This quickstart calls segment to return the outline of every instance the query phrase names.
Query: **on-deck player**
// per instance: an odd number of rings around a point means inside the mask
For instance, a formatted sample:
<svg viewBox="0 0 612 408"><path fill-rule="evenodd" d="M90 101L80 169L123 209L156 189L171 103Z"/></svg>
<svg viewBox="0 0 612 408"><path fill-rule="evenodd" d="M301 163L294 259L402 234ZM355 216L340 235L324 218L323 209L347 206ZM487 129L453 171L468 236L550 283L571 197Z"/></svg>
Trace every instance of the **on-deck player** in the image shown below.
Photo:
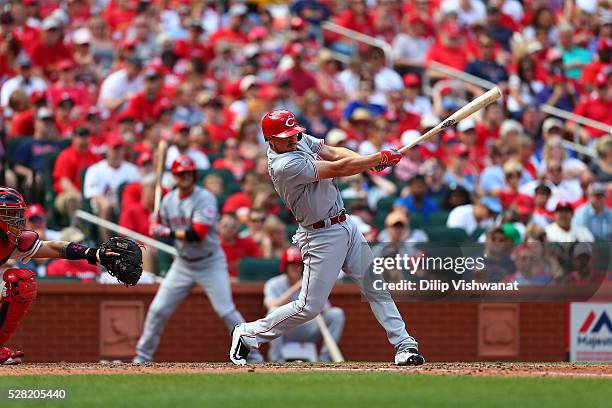
<svg viewBox="0 0 612 408"><path fill-rule="evenodd" d="M233 332L229 356L231 361L238 365L244 365L250 350L259 348L261 344L273 340L288 330L314 318L323 309L341 268L354 279L367 299L376 318L386 331L390 343L395 346L395 365L419 365L424 363L424 357L419 353L417 342L407 332L402 318L390 294L385 291L372 291L369 272L373 259L372 251L357 226L345 213L342 198L332 178L355 175L373 168L380 170L385 167L396 165L403 156L394 149L363 156L344 148L326 146L322 141L306 134L293 113L285 110L274 110L265 115L262 120L262 132L269 145L267 153L269 174L277 192L291 210L300 226L295 236L301 250L304 266L302 285L298 299L276 309L265 317L256 321L237 325Z"/></svg>
<svg viewBox="0 0 612 408"><path fill-rule="evenodd" d="M188 155L179 155L172 164L171 169L177 188L164 196L161 202L158 219L151 226L150 235L174 238L178 253L148 310L142 335L137 344L137 354L133 360L136 364L152 361L165 324L178 305L191 290L194 284L199 284L204 290L218 316L223 320L229 332L238 324L244 322L242 315L237 311L232 299L227 262L219 240L217 225L218 212L216 198L207 190L195 184L197 172L194 161ZM264 361L261 354L257 352L249 361L258 362Z"/></svg>
<svg viewBox="0 0 612 408"><path fill-rule="evenodd" d="M33 258L61 258L73 260L80 259L86 259L91 265L100 262L100 255L98 248L90 248L80 244L62 241L46 241L40 240L38 234L34 231L24 229L26 204L21 194L12 188L0 187L0 266L4 265L9 259L19 259L26 263ZM14 351L4 345L16 329L29 308L37 293L35 278L35 273L25 268L10 268L4 271L0 285L0 364L4 365L19 364L24 356L23 351ZM107 252L106 255L120 256L116 252Z"/></svg>

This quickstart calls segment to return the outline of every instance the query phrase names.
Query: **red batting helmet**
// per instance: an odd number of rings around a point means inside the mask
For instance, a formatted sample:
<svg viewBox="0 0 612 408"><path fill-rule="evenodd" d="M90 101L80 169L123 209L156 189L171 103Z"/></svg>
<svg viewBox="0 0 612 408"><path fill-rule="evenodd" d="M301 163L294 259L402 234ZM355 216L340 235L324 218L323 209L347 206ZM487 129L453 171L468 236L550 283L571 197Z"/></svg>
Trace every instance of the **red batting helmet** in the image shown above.
<svg viewBox="0 0 612 408"><path fill-rule="evenodd" d="M196 167L194 161L187 155L180 155L172 162L171 170L172 174L174 174L191 171L196 172Z"/></svg>
<svg viewBox="0 0 612 408"><path fill-rule="evenodd" d="M298 247L294 246L291 246L286 249L281 258L279 268L282 273L286 272L287 264L292 263L302 263L302 258L301 253Z"/></svg>
<svg viewBox="0 0 612 408"><path fill-rule="evenodd" d="M25 226L25 216L26 204L20 193L14 189L7 187L0 187L0 228L7 236L11 243L16 244L21 232Z"/></svg>
<svg viewBox="0 0 612 408"><path fill-rule="evenodd" d="M271 137L286 138L290 137L306 130L306 129L300 126L295 115L291 112L287 110L275 110L268 113L263 117L261 125L262 126L262 130L265 140L269 140Z"/></svg>

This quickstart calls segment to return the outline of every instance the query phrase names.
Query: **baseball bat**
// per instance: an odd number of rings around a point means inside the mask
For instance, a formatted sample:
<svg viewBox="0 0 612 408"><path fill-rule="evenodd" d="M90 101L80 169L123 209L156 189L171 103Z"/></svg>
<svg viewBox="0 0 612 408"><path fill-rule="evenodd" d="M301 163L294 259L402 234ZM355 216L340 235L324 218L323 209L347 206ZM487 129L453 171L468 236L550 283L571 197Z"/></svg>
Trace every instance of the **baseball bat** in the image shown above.
<svg viewBox="0 0 612 408"><path fill-rule="evenodd" d="M162 178L165 165L166 152L168 147L167 141L162 139L159 143L157 151L157 160L155 170L156 179L155 192L153 214L153 219L158 220L159 208L162 196Z"/></svg>
<svg viewBox="0 0 612 408"><path fill-rule="evenodd" d="M458 110L441 123L410 143L399 149L399 153L403 153L418 144L419 144L449 127L470 116L477 111L501 98L502 94L498 87L495 87L473 100L463 107Z"/></svg>
<svg viewBox="0 0 612 408"><path fill-rule="evenodd" d="M114 232L156 248L173 256L177 256L178 252L174 247L146 236L134 231L114 223L91 214L82 210L77 210L76 217Z"/></svg>
<svg viewBox="0 0 612 408"><path fill-rule="evenodd" d="M330 354L331 359L334 363L341 362L345 361L343 356L338 346L330 332L321 314L320 314L315 317L315 320L321 333L324 342Z"/></svg>

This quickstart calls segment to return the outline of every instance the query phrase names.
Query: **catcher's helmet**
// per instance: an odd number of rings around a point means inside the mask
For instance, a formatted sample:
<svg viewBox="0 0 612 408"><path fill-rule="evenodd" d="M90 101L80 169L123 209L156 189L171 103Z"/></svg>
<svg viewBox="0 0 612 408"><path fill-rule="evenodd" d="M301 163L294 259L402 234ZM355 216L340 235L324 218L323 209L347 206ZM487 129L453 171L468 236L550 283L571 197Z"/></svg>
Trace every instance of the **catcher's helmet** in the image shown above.
<svg viewBox="0 0 612 408"><path fill-rule="evenodd" d="M281 258L279 267L281 272L284 273L286 272L287 264L292 263L302 263L302 258L301 253L298 247L294 246L291 246L286 249Z"/></svg>
<svg viewBox="0 0 612 408"><path fill-rule="evenodd" d="M182 173L183 172L196 171L196 167L194 161L187 155L180 155L172 162L171 170L172 174Z"/></svg>
<svg viewBox="0 0 612 408"><path fill-rule="evenodd" d="M300 126L295 115L291 112L287 110L273 110L264 116L261 124L262 130L265 140L268 140L272 137L285 138L290 137L306 130L306 129Z"/></svg>
<svg viewBox="0 0 612 408"><path fill-rule="evenodd" d="M25 226L25 216L26 204L20 193L14 189L7 187L0 187L0 228L7 236L11 243L16 244L21 232Z"/></svg>

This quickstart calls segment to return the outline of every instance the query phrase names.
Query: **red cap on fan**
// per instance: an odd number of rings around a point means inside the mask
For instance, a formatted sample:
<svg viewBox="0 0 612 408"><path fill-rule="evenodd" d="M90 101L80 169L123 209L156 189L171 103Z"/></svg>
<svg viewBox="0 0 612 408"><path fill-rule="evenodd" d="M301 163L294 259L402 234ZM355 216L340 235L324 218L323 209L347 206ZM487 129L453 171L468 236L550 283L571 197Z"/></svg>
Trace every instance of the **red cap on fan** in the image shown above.
<svg viewBox="0 0 612 408"><path fill-rule="evenodd" d="M280 260L280 264L279 266L282 273L286 272L287 264L292 263L302 263L302 258L301 253L298 247L294 246L289 246L285 251L282 256Z"/></svg>
<svg viewBox="0 0 612 408"><path fill-rule="evenodd" d="M271 137L286 138L290 137L306 130L306 129L300 126L295 116L292 112L285 110L273 110L264 116L261 123L263 135L266 140L269 140Z"/></svg>

